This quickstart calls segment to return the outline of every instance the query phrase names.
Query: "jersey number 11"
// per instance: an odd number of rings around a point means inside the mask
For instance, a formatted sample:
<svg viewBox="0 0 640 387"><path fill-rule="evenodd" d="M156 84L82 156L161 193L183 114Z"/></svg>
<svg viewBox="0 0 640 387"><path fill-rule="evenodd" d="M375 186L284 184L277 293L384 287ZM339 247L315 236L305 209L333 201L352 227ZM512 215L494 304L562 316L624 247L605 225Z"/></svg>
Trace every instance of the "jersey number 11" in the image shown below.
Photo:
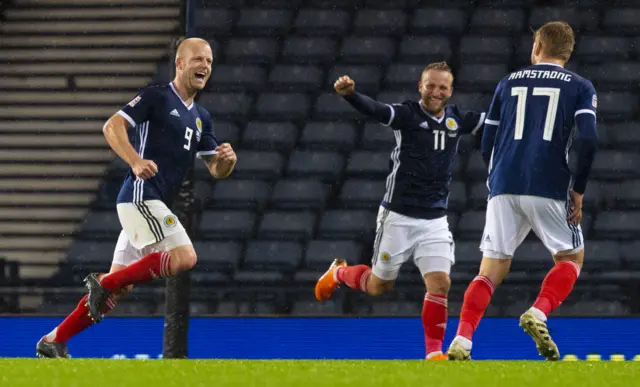
<svg viewBox="0 0 640 387"><path fill-rule="evenodd" d="M549 98L548 106L544 125L543 138L546 141L552 141L553 132L554 128L558 105L560 92L560 88L534 87L532 94L534 96L545 96ZM526 103L528 91L528 87L513 87L511 90L511 95L517 97L516 120L514 138L516 140L521 140L523 137L525 118Z"/></svg>

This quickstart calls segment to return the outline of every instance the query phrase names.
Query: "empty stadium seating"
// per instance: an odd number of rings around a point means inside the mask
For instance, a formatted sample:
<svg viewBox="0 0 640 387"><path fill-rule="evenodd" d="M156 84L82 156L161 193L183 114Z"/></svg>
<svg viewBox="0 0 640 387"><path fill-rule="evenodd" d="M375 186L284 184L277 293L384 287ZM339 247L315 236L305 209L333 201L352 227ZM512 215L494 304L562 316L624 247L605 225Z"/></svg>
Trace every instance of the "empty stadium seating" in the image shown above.
<svg viewBox="0 0 640 387"><path fill-rule="evenodd" d="M407 263L394 293L379 299L364 298L355 292L339 291L335 300L322 304L312 301L313 282L336 255L354 262L369 262L377 209L381 199L394 137L388 129L359 115L331 89L334 79L345 73L353 77L358 89L387 103L418 97L416 83L427 62L447 60L455 70L454 102L467 109L486 110L497 82L509 71L528 64L532 42L530 28L559 17L569 21L577 31L577 47L568 67L592 79L598 91L601 145L585 201L584 227L587 254L580 285L561 310L566 315L626 315L640 312L629 300L640 265L637 240L640 235L640 130L638 126L638 37L640 1L589 2L589 7L570 1L394 1L394 7L381 0L311 1L248 0L216 1L201 0L195 19L197 34L211 41L216 54L212 78L198 102L213 113L218 140L231 142L239 155L236 170L229 180L214 181L200 164L196 164L197 191L203 209L194 239L200 261L192 273L193 283L205 290L193 295L192 313L231 314L291 313L301 315L371 314L418 315L424 289L417 271ZM450 315L458 314L464 288L477 271L480 255L477 247L484 224L486 168L471 139L463 139L455 166L449 201L449 223L456 240L457 262L453 269ZM101 261L106 269L120 227L112 205L124 172L122 162L115 160L68 254L68 262L80 265ZM553 261L533 233L516 253L511 274L486 315L517 315L534 299L541 280ZM164 305L143 292L130 302L137 313L160 313ZM71 287L77 268L58 275L59 282ZM160 68L155 81L169 81L166 69Z"/></svg>

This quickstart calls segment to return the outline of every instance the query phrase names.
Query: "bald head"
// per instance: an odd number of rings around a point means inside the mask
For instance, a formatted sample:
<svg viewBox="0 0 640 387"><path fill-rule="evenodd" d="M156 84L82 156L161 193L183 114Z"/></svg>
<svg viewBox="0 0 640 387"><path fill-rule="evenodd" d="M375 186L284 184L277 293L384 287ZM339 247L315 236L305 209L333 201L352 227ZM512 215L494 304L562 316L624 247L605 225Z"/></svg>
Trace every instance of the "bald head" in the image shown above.
<svg viewBox="0 0 640 387"><path fill-rule="evenodd" d="M205 49L211 50L210 44L206 40L199 38L189 38L185 39L178 45L176 55L176 59L180 58L184 58L195 52Z"/></svg>
<svg viewBox="0 0 640 387"><path fill-rule="evenodd" d="M180 84L184 85L187 89L194 92L203 89L211 73L211 68L213 60L213 56L211 46L206 40L199 38L188 38L181 42L178 46L176 50L175 67L176 65L176 80Z"/></svg>

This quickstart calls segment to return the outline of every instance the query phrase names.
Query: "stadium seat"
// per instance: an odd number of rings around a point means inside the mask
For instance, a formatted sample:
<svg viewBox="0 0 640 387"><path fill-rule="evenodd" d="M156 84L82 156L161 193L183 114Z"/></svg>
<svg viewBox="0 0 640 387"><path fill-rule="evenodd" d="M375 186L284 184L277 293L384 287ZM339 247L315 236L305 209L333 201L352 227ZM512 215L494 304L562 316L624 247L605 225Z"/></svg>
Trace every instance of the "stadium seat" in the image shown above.
<svg viewBox="0 0 640 387"><path fill-rule="evenodd" d="M585 258L582 270L586 272L599 271L611 271L621 269L622 264L622 260L619 243L611 241L597 241L585 240Z"/></svg>
<svg viewBox="0 0 640 387"><path fill-rule="evenodd" d="M292 63L305 64L316 63L318 64L331 62L335 57L337 46L335 40L325 37L312 37L290 36L284 43L281 55L283 63Z"/></svg>
<svg viewBox="0 0 640 387"><path fill-rule="evenodd" d="M307 211L269 211L264 214L258 230L258 237L266 239L289 240L306 240L311 238L315 229L316 217L314 213Z"/></svg>
<svg viewBox="0 0 640 387"><path fill-rule="evenodd" d="M467 203L467 199L466 188L464 183L459 181L452 181L449 186L448 207L449 211L455 211L453 212L463 211L466 207Z"/></svg>
<svg viewBox="0 0 640 387"><path fill-rule="evenodd" d="M593 229L594 237L599 239L628 240L637 239L640 235L640 212L634 212L628 211L624 212L618 211L605 211L598 214L595 221Z"/></svg>
<svg viewBox="0 0 640 387"><path fill-rule="evenodd" d="M637 86L633 82L640 69L640 64L636 62L625 61L603 64L591 64L583 66L580 70L580 74L594 83L598 85L598 91L616 91L635 90Z"/></svg>
<svg viewBox="0 0 640 387"><path fill-rule="evenodd" d="M278 180L273 188L273 192L270 201L272 206L279 209L310 209L315 210L323 208L327 199L328 191L324 184L318 180L305 179L297 180L287 180Z"/></svg>
<svg viewBox="0 0 640 387"><path fill-rule="evenodd" d="M306 149L313 150L348 151L354 147L357 136L357 130L354 125L346 122L324 121L310 121L304 126L300 140L300 146Z"/></svg>
<svg viewBox="0 0 640 387"><path fill-rule="evenodd" d="M620 150L637 150L640 145L640 132L637 128L637 122L626 122L624 123L617 123L607 124L606 131L607 139L611 146ZM602 139L602 129L599 134Z"/></svg>
<svg viewBox="0 0 640 387"><path fill-rule="evenodd" d="M488 167L479 151L475 151L470 154L465 173L466 178L472 181L481 181L486 182L488 175Z"/></svg>
<svg viewBox="0 0 640 387"><path fill-rule="evenodd" d="M507 73L507 67L502 64L463 64L460 69L457 78L457 85L461 90L477 92L484 92L493 93L496 86Z"/></svg>
<svg viewBox="0 0 640 387"><path fill-rule="evenodd" d="M330 180L334 180L338 178L342 172L344 161L342 156L338 153L325 151L308 151L296 150L290 155L287 171L287 176L297 178L308 177Z"/></svg>
<svg viewBox="0 0 640 387"><path fill-rule="evenodd" d="M117 239L122 229L121 223L120 223L117 212L113 211L105 211L103 212L90 212L85 218L80 231L80 236L85 239L98 240L108 240L113 241Z"/></svg>
<svg viewBox="0 0 640 387"><path fill-rule="evenodd" d="M242 66L223 64L219 64L213 67L211 77L208 83L208 89L218 92L233 91L259 91L263 86L266 81L267 75L267 70L263 67L255 65L246 65Z"/></svg>
<svg viewBox="0 0 640 387"><path fill-rule="evenodd" d="M206 109L216 113L216 118L220 118L231 119L245 117L249 111L252 102L252 98L249 94L238 92L234 93L217 93L205 94L200 98L199 103Z"/></svg>
<svg viewBox="0 0 640 387"><path fill-rule="evenodd" d="M234 273L233 280L239 287L247 286L245 287L260 287L272 285L286 285L285 276L283 273L275 271L255 271L239 270Z"/></svg>
<svg viewBox="0 0 640 387"><path fill-rule="evenodd" d="M574 54L575 58L582 62L595 63L611 62L628 59L630 51L631 43L627 38L609 36L582 36L576 46Z"/></svg>
<svg viewBox="0 0 640 387"><path fill-rule="evenodd" d="M396 145L396 141L392 129L384 126L376 122L369 122L365 124L362 138L361 147L364 150L376 151L381 150L388 151L388 155Z"/></svg>
<svg viewBox="0 0 640 387"><path fill-rule="evenodd" d="M366 241L370 241L375 231L375 224L376 212L372 211L358 210L328 210L323 213L319 225L316 237L326 239L349 239Z"/></svg>
<svg viewBox="0 0 640 387"><path fill-rule="evenodd" d="M290 122L274 122L252 121L248 123L243 135L242 146L247 149L264 150L270 150L289 151L294 148L298 134L298 128Z"/></svg>
<svg viewBox="0 0 640 387"><path fill-rule="evenodd" d="M419 36L417 35L404 36L400 44L397 61L401 63L406 63L418 65L425 67L425 63L441 61L449 61L452 56L452 51L450 39L446 36L438 35ZM440 30L434 34L442 33ZM437 23L437 20L431 20Z"/></svg>
<svg viewBox="0 0 640 387"><path fill-rule="evenodd" d="M620 257L624 266L629 269L634 270L640 269L640 241L633 241L619 244Z"/></svg>
<svg viewBox="0 0 640 387"><path fill-rule="evenodd" d="M344 181L340 194L340 200L345 208L363 208L376 209L381 201L385 193L385 181L379 180L368 180L352 179Z"/></svg>
<svg viewBox="0 0 640 387"><path fill-rule="evenodd" d="M255 214L250 211L204 211L202 215L200 223L196 233L197 239L212 240L245 239L250 238L254 234L255 218Z"/></svg>
<svg viewBox="0 0 640 387"><path fill-rule="evenodd" d="M424 8L415 10L411 19L409 31L417 35L422 35L441 34L446 33L452 35L461 35L465 29L467 16L465 12L459 9L433 8Z"/></svg>
<svg viewBox="0 0 640 387"><path fill-rule="evenodd" d="M215 241L211 242L195 241L194 248L198 256L198 263L194 270L201 271L217 271L225 273L233 273L239 266L242 258L243 250L243 246L240 242L234 241Z"/></svg>
<svg viewBox="0 0 640 387"><path fill-rule="evenodd" d="M269 65L273 64L276 60L280 44L276 38L259 38L231 38L225 46L225 59L228 64L258 64Z"/></svg>
<svg viewBox="0 0 640 387"><path fill-rule="evenodd" d="M304 264L307 269L315 271L323 271L327 269L334 258L346 259L348 263L352 263L356 264L360 262L363 253L363 249L360 243L349 240L327 240L317 239L309 242L304 257Z"/></svg>
<svg viewBox="0 0 640 387"><path fill-rule="evenodd" d="M290 119L303 119L307 116L310 106L310 102L307 95L299 93L263 93L258 98L256 104L256 113L260 118L277 120Z"/></svg>
<svg viewBox="0 0 640 387"><path fill-rule="evenodd" d="M338 95L335 93L328 92L326 93L320 94L315 104L313 114L313 118L317 120L325 120L331 117L335 119L351 119L362 115L355 110L351 105Z"/></svg>
<svg viewBox="0 0 640 387"><path fill-rule="evenodd" d="M637 167L640 163L640 156L636 153L632 152L610 151L604 150L597 153L592 168L592 176L597 179L613 179L636 178L640 177Z"/></svg>
<svg viewBox="0 0 640 387"><path fill-rule="evenodd" d="M485 210L487 206L488 199L489 193L486 182L479 182L474 184L470 187L468 201L470 209L477 210Z"/></svg>
<svg viewBox="0 0 640 387"><path fill-rule="evenodd" d="M636 8L632 8L623 8L607 9L604 13L602 23L603 28L607 33L611 33L612 35L621 34L636 34L640 25L640 11Z"/></svg>
<svg viewBox="0 0 640 387"><path fill-rule="evenodd" d="M232 122L223 121L219 121L216 119L213 123L213 129L214 135L218 143L228 142L235 148L237 142L240 137L240 130L236 124Z"/></svg>
<svg viewBox="0 0 640 387"><path fill-rule="evenodd" d="M392 59L396 49L394 40L390 38L378 37L364 37L348 36L343 40L338 59L345 63L356 63L354 64L371 63L388 64Z"/></svg>
<svg viewBox="0 0 640 387"><path fill-rule="evenodd" d="M346 75L353 79L359 92L366 94L376 93L379 89L379 85L382 75L382 69L376 66L368 65L355 65L337 64L329 70L326 80L326 85L327 89L332 90L335 82L339 77Z"/></svg>
<svg viewBox="0 0 640 387"><path fill-rule="evenodd" d="M384 84L386 90L396 90L417 89L417 82L421 79L421 75L425 67L425 64L391 64L389 67L385 75Z"/></svg>
<svg viewBox="0 0 640 387"><path fill-rule="evenodd" d="M227 181L223 180L216 182L215 187L205 204L206 208L233 209L260 209L264 204L270 195L272 186L268 182L256 180L246 180L232 179Z"/></svg>
<svg viewBox="0 0 640 387"><path fill-rule="evenodd" d="M607 208L622 210L631 210L640 208L640 180L629 180L621 182L613 182L607 185L604 189L603 197ZM591 189L591 183L588 184L586 194L588 194ZM585 205L588 203L585 198Z"/></svg>
<svg viewBox="0 0 640 387"><path fill-rule="evenodd" d="M288 241L268 241L257 240L249 242L243 265L244 269L259 271L277 271L290 272L296 269L302 262L303 247L300 243Z"/></svg>
<svg viewBox="0 0 640 387"><path fill-rule="evenodd" d="M497 9L492 7L490 8L478 8L471 17L469 28L470 32L475 33L490 34L488 33L499 34L512 34L519 33L523 28L525 18L525 14L523 10L514 8L508 9Z"/></svg>
<svg viewBox="0 0 640 387"><path fill-rule="evenodd" d="M233 173L235 178L245 178L272 179L280 176L284 163L283 157L280 153L273 151L254 151L238 150L236 152L238 160Z"/></svg>
<svg viewBox="0 0 640 387"><path fill-rule="evenodd" d="M284 8L277 9L257 8L246 8L240 10L239 15L233 35L240 34L245 34L251 36L261 36L282 35L288 32L292 19L292 11Z"/></svg>
<svg viewBox="0 0 640 387"><path fill-rule="evenodd" d="M511 38L507 37L498 37L470 35L461 37L459 54L461 63L504 63L508 61L512 54L513 50Z"/></svg>
<svg viewBox="0 0 640 387"><path fill-rule="evenodd" d="M480 241L484 229L485 221L485 211L470 211L462 214L462 215L457 228L458 232L460 238L470 240L475 240Z"/></svg>
<svg viewBox="0 0 640 387"><path fill-rule="evenodd" d="M293 26L295 33L300 35L317 36L334 36L339 37L345 34L347 30L350 21L350 17L347 11L336 9L329 10L310 8L304 8L299 10Z"/></svg>
<svg viewBox="0 0 640 387"><path fill-rule="evenodd" d="M453 94L450 102L457 105L463 112L467 111L486 112L488 111L493 97L493 95L489 93L467 93L457 92Z"/></svg>
<svg viewBox="0 0 640 387"><path fill-rule="evenodd" d="M94 239L93 240L87 241L75 240L67 253L67 259L71 264L86 267L94 267L101 266L103 270L107 270L109 264L113 259L114 252L116 244L115 240L102 242Z"/></svg>
<svg viewBox="0 0 640 387"><path fill-rule="evenodd" d="M353 23L353 30L354 34L363 36L390 35L396 36L402 34L405 30L407 18L405 13L400 10L378 9L363 9L357 11Z"/></svg>
<svg viewBox="0 0 640 387"><path fill-rule="evenodd" d="M316 91L322 84L323 72L320 67L312 65L277 65L271 72L269 76L269 85L272 90L297 92L298 91Z"/></svg>
<svg viewBox="0 0 640 387"><path fill-rule="evenodd" d="M237 13L235 10L227 8L207 7L199 9L194 15L194 22L196 30L201 33L197 36L209 37L228 33L233 27L237 17Z"/></svg>
<svg viewBox="0 0 640 387"><path fill-rule="evenodd" d="M598 94L598 116L602 119L613 121L630 120L636 112L638 108L638 98L636 95L629 92L604 92Z"/></svg>
<svg viewBox="0 0 640 387"><path fill-rule="evenodd" d="M391 153L382 151L378 152L366 151L355 151L351 153L346 169L346 175L354 177L381 178L386 177L389 172L390 154Z"/></svg>

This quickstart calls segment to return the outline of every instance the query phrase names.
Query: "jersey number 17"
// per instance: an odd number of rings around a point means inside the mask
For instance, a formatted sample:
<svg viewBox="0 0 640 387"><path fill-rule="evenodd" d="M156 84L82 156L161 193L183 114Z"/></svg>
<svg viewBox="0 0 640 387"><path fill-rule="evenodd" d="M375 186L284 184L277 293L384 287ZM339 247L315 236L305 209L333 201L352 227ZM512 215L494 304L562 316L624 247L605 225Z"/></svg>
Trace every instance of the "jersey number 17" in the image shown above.
<svg viewBox="0 0 640 387"><path fill-rule="evenodd" d="M534 87L532 93L533 96L545 96L549 98L546 116L543 133L543 139L546 141L552 141L553 133L559 100L560 92L560 88ZM525 118L526 102L527 104L528 87L513 87L511 90L511 96L517 97L516 120L514 138L516 140L521 140L523 137Z"/></svg>

